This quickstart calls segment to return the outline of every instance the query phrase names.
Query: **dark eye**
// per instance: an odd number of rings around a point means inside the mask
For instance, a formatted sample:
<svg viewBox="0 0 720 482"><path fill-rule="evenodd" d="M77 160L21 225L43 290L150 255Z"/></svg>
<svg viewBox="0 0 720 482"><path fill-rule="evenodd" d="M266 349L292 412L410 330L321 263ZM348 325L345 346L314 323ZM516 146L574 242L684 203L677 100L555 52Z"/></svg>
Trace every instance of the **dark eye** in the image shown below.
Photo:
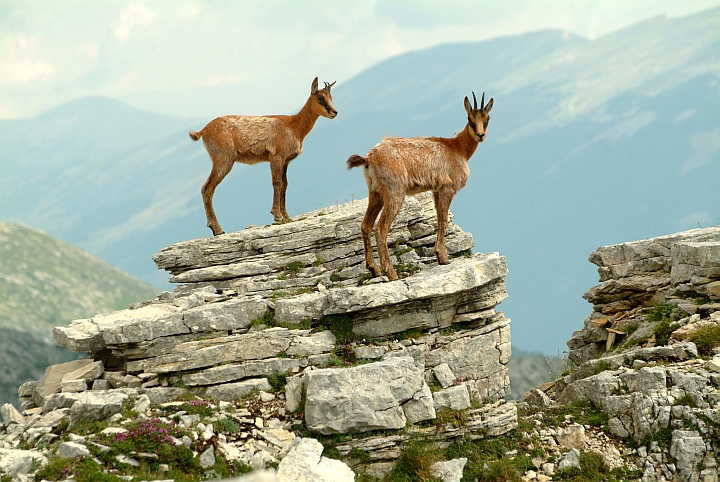
<svg viewBox="0 0 720 482"><path fill-rule="evenodd" d="M318 97L318 101L320 102L324 102L325 100L325 98L321 95L319 96Z"/></svg>

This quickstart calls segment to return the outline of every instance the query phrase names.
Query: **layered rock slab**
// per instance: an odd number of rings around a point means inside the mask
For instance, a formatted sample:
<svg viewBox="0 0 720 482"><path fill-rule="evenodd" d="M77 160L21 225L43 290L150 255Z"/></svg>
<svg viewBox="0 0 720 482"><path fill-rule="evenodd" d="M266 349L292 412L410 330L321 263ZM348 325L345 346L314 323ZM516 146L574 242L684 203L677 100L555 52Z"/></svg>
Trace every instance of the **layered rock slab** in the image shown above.
<svg viewBox="0 0 720 482"><path fill-rule="evenodd" d="M306 422L309 430L324 434L346 433L353 431L361 432L385 429L397 429L405 427L407 419L401 405L415 397L420 398L429 393L423 377L423 372L410 357L397 357L384 361L343 369L329 369L311 370L305 373L306 396L305 409ZM426 418L431 420L435 416L434 412Z"/></svg>

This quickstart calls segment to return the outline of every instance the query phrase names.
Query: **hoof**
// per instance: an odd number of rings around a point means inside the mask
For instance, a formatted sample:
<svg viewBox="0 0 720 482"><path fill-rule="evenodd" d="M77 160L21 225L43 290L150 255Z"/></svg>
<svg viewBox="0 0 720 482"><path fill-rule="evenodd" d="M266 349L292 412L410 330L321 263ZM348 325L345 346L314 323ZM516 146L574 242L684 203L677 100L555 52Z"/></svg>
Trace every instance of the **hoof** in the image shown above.
<svg viewBox="0 0 720 482"><path fill-rule="evenodd" d="M217 236L225 234L225 233L226 232L222 231L218 233L213 233L214 236Z"/></svg>
<svg viewBox="0 0 720 482"><path fill-rule="evenodd" d="M370 273L373 278L380 276L381 276L381 272L379 268L375 267L368 267L368 269Z"/></svg>

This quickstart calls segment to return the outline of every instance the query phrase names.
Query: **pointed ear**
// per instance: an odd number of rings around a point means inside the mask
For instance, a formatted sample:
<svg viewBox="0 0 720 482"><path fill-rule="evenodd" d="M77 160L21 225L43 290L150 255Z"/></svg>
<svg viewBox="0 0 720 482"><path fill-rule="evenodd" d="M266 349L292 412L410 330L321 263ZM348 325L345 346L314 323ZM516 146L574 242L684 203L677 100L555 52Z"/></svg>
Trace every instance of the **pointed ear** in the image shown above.
<svg viewBox="0 0 720 482"><path fill-rule="evenodd" d="M495 99L491 98L485 107L485 109L484 109L487 114L489 114L493 106L494 100Z"/></svg>
<svg viewBox="0 0 720 482"><path fill-rule="evenodd" d="M312 83L311 94L316 94L318 90L318 78L316 77Z"/></svg>
<svg viewBox="0 0 720 482"><path fill-rule="evenodd" d="M471 115L472 111L472 107L467 96L466 96L464 100L464 106L466 111L468 115Z"/></svg>

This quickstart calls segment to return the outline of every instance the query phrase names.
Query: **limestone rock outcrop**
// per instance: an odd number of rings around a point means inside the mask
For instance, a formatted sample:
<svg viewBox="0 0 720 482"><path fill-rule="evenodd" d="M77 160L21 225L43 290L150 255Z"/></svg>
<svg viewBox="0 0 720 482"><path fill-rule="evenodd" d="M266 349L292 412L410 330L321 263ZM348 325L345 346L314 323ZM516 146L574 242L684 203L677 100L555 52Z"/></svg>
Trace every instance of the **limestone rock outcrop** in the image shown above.
<svg viewBox="0 0 720 482"><path fill-rule="evenodd" d="M211 238L196 239L168 246L153 257L159 268L169 271L176 290L118 312L96 315L52 330L57 344L90 358L50 367L41 381L25 383L19 391L22 414L3 408L7 437L0 436L0 446L54 440L53 430L62 425L73 426L81 420L120 420L127 406L146 418L191 398L193 403L210 404L232 423L253 427L236 436L220 435L194 415L177 414L178 426L193 428L203 442L194 445L203 469L213 468L218 456L262 469L281 460L276 477L297 477L299 465L286 461L294 449L327 464L327 474L336 471L333 460L319 457L323 447L311 439L300 442L291 428L301 422L314 434L339 434L380 430L396 431L394 435L373 435L334 447L343 458L368 453L351 464L353 469L382 474L412 437L430 434L441 439L460 437L479 438L503 434L517 427L517 408L502 398L509 393L510 320L495 308L505 297L506 260L497 253L472 253L473 237L450 222L445 246L452 258L450 264L439 266L433 255L436 225L432 195L408 197L388 236L400 280L370 279L364 266L360 224L366 208L366 199L304 214L290 223L256 227ZM463 428L431 423L439 410L463 410ZM250 413L239 400L249 397L258 404ZM124 464L140 463L134 454L122 454ZM67 453L80 447L66 446Z"/></svg>
<svg viewBox="0 0 720 482"><path fill-rule="evenodd" d="M588 401L608 415L608 429L614 435L642 445L647 439L656 441L638 448L639 462L644 469L642 481L717 481L720 447L717 443L720 432L720 367L720 322L720 227L691 230L671 235L599 248L590 255L590 261L599 266L601 284L587 291L583 297L593 304L593 312L568 342L570 360L578 366L573 372L556 380L554 384L555 398L561 403ZM666 442L666 446L659 446L657 440ZM529 393L528 402L535 400Z"/></svg>

